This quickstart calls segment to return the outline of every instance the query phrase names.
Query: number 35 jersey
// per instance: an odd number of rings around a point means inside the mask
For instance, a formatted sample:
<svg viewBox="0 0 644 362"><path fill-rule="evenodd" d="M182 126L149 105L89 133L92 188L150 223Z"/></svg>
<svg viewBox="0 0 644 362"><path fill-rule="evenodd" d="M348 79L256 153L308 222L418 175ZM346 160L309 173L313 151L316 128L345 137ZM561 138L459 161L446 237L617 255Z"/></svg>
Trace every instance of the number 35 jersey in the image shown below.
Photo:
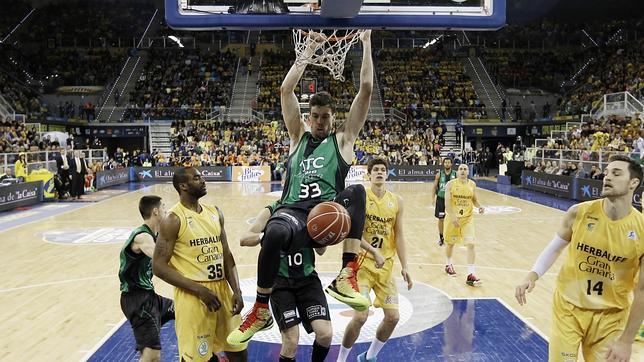
<svg viewBox="0 0 644 362"><path fill-rule="evenodd" d="M179 218L181 225L170 262L170 265L186 278L196 281L207 281L220 280L225 278L223 247L221 240L221 225L218 211L215 206L201 204L202 209L201 213L197 213L185 207L179 202L169 210Z"/></svg>
<svg viewBox="0 0 644 362"><path fill-rule="evenodd" d="M380 252L382 256L386 259L394 257L396 253L396 239L395 230L396 218L399 208L397 195L387 190L381 199L369 188L366 191L366 218L363 236L364 239ZM369 258L373 258L372 253L362 253Z"/></svg>
<svg viewBox="0 0 644 362"><path fill-rule="evenodd" d="M644 252L644 216L633 207L627 217L614 221L605 216L602 199L579 203L576 218L572 227L572 239L568 247L568 254L558 276L557 287L561 294L566 300L580 308L593 309L606 309L611 308L624 309L628 308L632 299L632 293L637 283L636 279L640 266L640 259Z"/></svg>

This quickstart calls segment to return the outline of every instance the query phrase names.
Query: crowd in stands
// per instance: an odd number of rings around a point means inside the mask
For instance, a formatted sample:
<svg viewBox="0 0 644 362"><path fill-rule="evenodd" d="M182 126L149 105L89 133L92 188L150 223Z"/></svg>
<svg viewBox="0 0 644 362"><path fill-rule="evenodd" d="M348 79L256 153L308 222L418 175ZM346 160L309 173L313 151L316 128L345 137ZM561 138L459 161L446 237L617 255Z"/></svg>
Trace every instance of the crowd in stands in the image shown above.
<svg viewBox="0 0 644 362"><path fill-rule="evenodd" d="M225 166L242 166L269 165L275 169L281 169L289 154L289 138L283 123L277 121L267 122L246 122L242 123L224 122L176 121L171 126L172 152L168 160L162 153L154 153L152 162L156 165ZM445 125L437 121L432 122L421 120L406 122L390 121L367 121L355 145L355 164L365 164L374 157L386 157L393 164L425 165L439 162L441 148L444 144Z"/></svg>
<svg viewBox="0 0 644 362"><path fill-rule="evenodd" d="M529 24L511 25L499 31L481 35L486 41L484 57L492 78L500 85L524 89L535 88L562 95L561 101L556 106L557 116L588 114L604 94L627 91L641 98L644 87L644 65L640 60L644 54L644 42L638 29L642 21L612 20L587 23L542 21Z"/></svg>
<svg viewBox="0 0 644 362"><path fill-rule="evenodd" d="M118 74L126 58L125 50L121 49L55 49L36 59L30 61L30 72L36 78L45 82L47 87L44 92L52 91L59 86L106 86L109 80L114 80Z"/></svg>
<svg viewBox="0 0 644 362"><path fill-rule="evenodd" d="M586 167L583 162L576 162L570 161L566 162L562 161L562 162L547 160L543 160L534 166L531 162L526 164L526 169L536 172L540 172L555 175L569 176L579 178L587 178L601 180L605 177L602 169L597 165L593 163L587 172Z"/></svg>
<svg viewBox="0 0 644 362"><path fill-rule="evenodd" d="M611 46L594 54L593 59L580 77L577 87L567 94L560 108L560 114L567 115L587 114L596 106L604 94L628 91L635 96L641 99L643 94L644 86L644 63L642 59L644 55L644 38L627 45Z"/></svg>
<svg viewBox="0 0 644 362"><path fill-rule="evenodd" d="M594 152L603 151L634 152L639 150L638 141L642 135L643 127L642 119L633 117L628 117L612 116L607 119L603 119L586 122L580 127L573 127L568 133L568 137L561 139L549 139L545 149L558 149L588 151Z"/></svg>
<svg viewBox="0 0 644 362"><path fill-rule="evenodd" d="M221 122L178 121L171 125L172 154L169 159L165 159L165 155L158 155L156 162L161 164L195 166L251 166L284 164L289 153L289 145L288 134L283 125L277 122L247 122L241 123Z"/></svg>
<svg viewBox="0 0 644 362"><path fill-rule="evenodd" d="M419 120L404 122L390 120L378 121L368 120L363 128L354 148L356 154L354 163L365 164L371 159L377 157L386 157L391 164L424 165L439 163L441 150L445 143L444 135L448 131L445 125L437 121Z"/></svg>
<svg viewBox="0 0 644 362"><path fill-rule="evenodd" d="M537 88L552 92L558 92L561 88L563 82L574 73L579 59L576 53L564 50L559 51L521 50L487 48L485 53L486 65L492 78L498 83L504 86L523 89L530 88Z"/></svg>
<svg viewBox="0 0 644 362"><path fill-rule="evenodd" d="M0 154L5 153L17 153L30 151L49 150L59 147L58 140L52 140L47 137L41 139L38 133L38 129L20 122L7 119L3 119L0 115Z"/></svg>
<svg viewBox="0 0 644 362"><path fill-rule="evenodd" d="M566 21L550 19L542 19L534 22L510 24L495 32L482 32L475 35L485 40L485 45L489 48L534 49L542 49L584 47L591 47L595 44L606 44L617 32L621 33L623 37L632 38L637 34L639 25L634 20L616 20L618 19L587 21L581 22L576 19L570 19Z"/></svg>
<svg viewBox="0 0 644 362"><path fill-rule="evenodd" d="M291 51L272 51L268 50L263 53L260 71L259 88L259 94L254 108L263 112L270 118L278 117L281 113L280 98L280 86L295 59L295 53ZM344 81L337 80L332 77L327 69L315 66L308 66L301 79L311 78L317 80L317 91L327 91L335 98L336 102L337 119L344 119L350 107L351 103L357 92L353 82L353 65L349 59L343 70ZM302 94L299 84L295 91L297 95ZM308 102L308 97L301 97L299 101Z"/></svg>
<svg viewBox="0 0 644 362"><path fill-rule="evenodd" d="M94 47L117 46L119 37L126 40L122 46L131 46L131 39L141 37L155 10L155 6L151 0L71 0L73 1L56 2L37 7L30 20L23 27L28 27L16 35L20 42L29 43L50 44L54 46L74 47L78 46L89 47L90 43Z"/></svg>
<svg viewBox="0 0 644 362"><path fill-rule="evenodd" d="M574 127L569 130L567 137L556 139L548 137L548 142L542 149L537 151L536 158L539 162L533 168L538 172L543 172L561 175L573 175L577 177L587 177L601 179L601 172L611 155L619 153L628 155L632 158L644 160L644 125L641 118L637 118L612 116L608 118L585 123L580 127Z"/></svg>
<svg viewBox="0 0 644 362"><path fill-rule="evenodd" d="M211 112L229 104L231 96L237 63L237 57L229 51L221 52L214 50L186 49L167 51L152 49L149 55L146 67L136 84L135 89L130 95L130 100L124 119L204 119Z"/></svg>
<svg viewBox="0 0 644 362"><path fill-rule="evenodd" d="M376 51L374 57L384 106L402 110L412 119L439 119L464 117L471 118L487 118L487 113L484 103L477 97L471 80L465 73L464 67L460 61L452 57L444 56L434 49L412 48L414 49L384 49Z"/></svg>

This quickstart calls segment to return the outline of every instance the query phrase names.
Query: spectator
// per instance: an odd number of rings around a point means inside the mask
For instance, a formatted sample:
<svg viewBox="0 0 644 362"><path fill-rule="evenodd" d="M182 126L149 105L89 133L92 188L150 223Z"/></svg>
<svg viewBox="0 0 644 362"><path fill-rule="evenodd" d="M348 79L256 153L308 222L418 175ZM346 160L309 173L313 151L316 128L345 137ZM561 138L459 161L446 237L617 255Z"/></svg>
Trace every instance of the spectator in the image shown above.
<svg viewBox="0 0 644 362"><path fill-rule="evenodd" d="M27 167L26 154L24 153L20 153L19 156L18 160L15 161L14 166L14 173L15 177L18 181L19 182L24 182L26 181L27 173Z"/></svg>
<svg viewBox="0 0 644 362"><path fill-rule="evenodd" d="M604 175L601 169L595 165L592 165L590 175L591 178L597 180L603 180L604 176Z"/></svg>

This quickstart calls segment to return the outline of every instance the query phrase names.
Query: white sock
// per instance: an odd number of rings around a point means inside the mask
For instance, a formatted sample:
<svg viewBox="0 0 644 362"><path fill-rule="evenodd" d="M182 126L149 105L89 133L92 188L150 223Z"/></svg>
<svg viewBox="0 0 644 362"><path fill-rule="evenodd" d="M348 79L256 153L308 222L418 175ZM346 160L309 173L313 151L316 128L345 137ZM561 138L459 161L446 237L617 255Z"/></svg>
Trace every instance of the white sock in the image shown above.
<svg viewBox="0 0 644 362"><path fill-rule="evenodd" d="M469 266L468 264L468 273L470 274L474 274L475 272L475 268L474 264L470 264Z"/></svg>
<svg viewBox="0 0 644 362"><path fill-rule="evenodd" d="M446 265L451 265L452 263L452 259L451 257L447 257L446 260Z"/></svg>
<svg viewBox="0 0 644 362"><path fill-rule="evenodd" d="M346 358L347 358L351 351L352 347L346 348L345 347L341 345L340 347L340 351L337 360L337 362L346 362Z"/></svg>
<svg viewBox="0 0 644 362"><path fill-rule="evenodd" d="M366 359L371 359L377 356L377 355L384 345L386 341L384 342L381 341L376 337L375 336L366 354Z"/></svg>

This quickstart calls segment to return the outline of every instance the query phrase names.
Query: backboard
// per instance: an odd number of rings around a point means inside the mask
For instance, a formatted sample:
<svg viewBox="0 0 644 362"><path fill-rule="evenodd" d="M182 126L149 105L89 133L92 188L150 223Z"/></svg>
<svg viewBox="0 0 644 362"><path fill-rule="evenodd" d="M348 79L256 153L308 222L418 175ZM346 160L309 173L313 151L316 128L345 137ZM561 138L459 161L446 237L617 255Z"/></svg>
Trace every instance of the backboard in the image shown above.
<svg viewBox="0 0 644 362"><path fill-rule="evenodd" d="M361 0L321 0L320 5L317 0L165 0L165 13L166 21L171 28L179 30L242 30L247 29L266 30L289 29L400 29L495 30L505 25L505 0L365 0L360 4ZM335 11L349 8L357 2L356 14L333 15Z"/></svg>

